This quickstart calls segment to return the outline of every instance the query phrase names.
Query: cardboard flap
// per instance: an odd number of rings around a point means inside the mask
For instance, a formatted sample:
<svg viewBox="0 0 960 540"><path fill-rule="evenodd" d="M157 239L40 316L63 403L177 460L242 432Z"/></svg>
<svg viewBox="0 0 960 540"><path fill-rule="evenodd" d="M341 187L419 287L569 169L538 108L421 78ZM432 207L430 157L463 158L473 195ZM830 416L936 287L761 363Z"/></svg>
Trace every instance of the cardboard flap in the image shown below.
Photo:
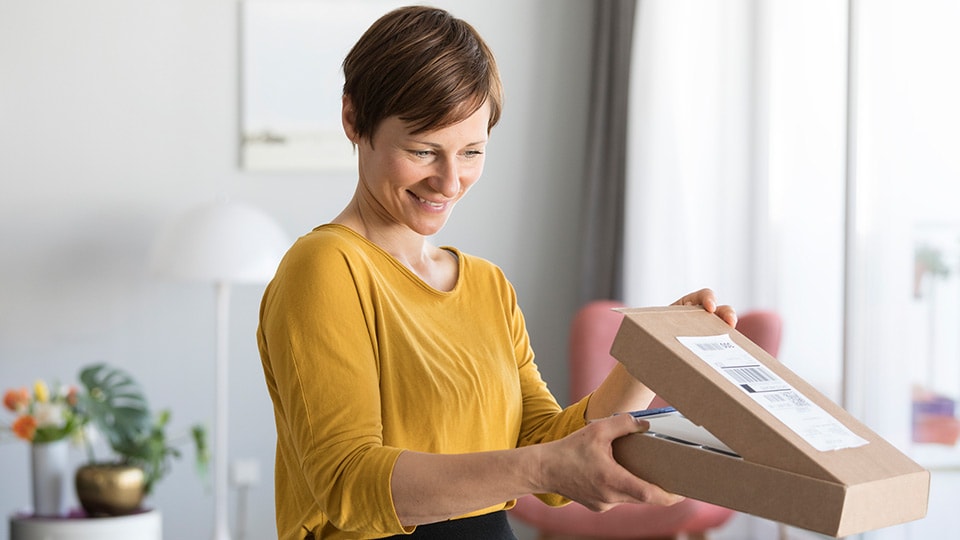
<svg viewBox="0 0 960 540"><path fill-rule="evenodd" d="M851 484L867 482L893 474L924 470L909 459L758 346L714 315L698 307L671 306L660 308L620 309L625 316L610 352L633 376L644 383L693 422L705 428L748 461L820 479ZM724 334L763 365L835 419L856 436L867 441L863 446L824 451L819 450L752 398L739 386L726 378L680 341L677 337L716 336Z"/></svg>

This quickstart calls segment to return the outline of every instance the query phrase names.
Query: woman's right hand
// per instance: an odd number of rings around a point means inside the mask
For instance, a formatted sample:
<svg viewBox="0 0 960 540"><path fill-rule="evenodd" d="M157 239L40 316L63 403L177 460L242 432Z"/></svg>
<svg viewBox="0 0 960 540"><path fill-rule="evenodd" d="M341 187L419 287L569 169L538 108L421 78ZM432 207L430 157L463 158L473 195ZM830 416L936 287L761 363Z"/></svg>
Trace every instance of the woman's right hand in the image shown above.
<svg viewBox="0 0 960 540"><path fill-rule="evenodd" d="M540 468L540 483L544 492L557 493L575 501L592 510L602 512L623 503L642 503L669 505L682 501L684 497L667 492L658 486L640 479L614 460L611 443L617 438L649 429L649 423L626 413L589 422L587 426L559 440L543 444Z"/></svg>

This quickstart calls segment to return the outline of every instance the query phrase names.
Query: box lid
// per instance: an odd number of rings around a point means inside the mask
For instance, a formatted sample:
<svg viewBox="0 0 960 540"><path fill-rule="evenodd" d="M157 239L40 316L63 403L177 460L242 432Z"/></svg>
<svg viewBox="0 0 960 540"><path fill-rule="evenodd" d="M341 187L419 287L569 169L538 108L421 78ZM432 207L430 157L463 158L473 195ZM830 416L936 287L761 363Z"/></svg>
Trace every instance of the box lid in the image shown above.
<svg viewBox="0 0 960 540"><path fill-rule="evenodd" d="M671 306L659 308L639 308L621 309L624 318L610 353L624 365L628 371L696 424L703 426L746 460L794 473L850 486L924 470L895 448L743 335L700 307ZM727 334L733 342L866 443L859 446L825 451L816 448L805 438L706 362L680 341L678 337L714 336Z"/></svg>

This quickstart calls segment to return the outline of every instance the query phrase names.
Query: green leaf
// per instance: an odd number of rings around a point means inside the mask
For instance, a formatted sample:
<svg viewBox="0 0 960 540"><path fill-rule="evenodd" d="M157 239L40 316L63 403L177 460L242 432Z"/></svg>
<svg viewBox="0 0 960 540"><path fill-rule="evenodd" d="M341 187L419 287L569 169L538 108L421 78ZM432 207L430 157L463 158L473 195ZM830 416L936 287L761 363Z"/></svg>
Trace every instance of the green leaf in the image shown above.
<svg viewBox="0 0 960 540"><path fill-rule="evenodd" d="M107 439L111 446L119 452L115 446L125 445L142 437L148 432L151 426L151 419L148 405L140 387L130 375L120 369L103 364L96 364L83 369L80 374L80 380L87 392L81 393L80 407Z"/></svg>

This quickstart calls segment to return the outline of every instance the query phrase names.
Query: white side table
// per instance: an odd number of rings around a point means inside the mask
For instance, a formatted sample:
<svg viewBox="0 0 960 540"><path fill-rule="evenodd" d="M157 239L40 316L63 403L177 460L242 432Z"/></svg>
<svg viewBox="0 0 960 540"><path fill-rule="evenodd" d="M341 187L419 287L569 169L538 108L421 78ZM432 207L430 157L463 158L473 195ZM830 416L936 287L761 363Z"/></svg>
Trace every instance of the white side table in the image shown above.
<svg viewBox="0 0 960 540"><path fill-rule="evenodd" d="M145 512L124 516L89 518L44 518L25 515L14 515L9 518L10 528L10 540L162 540L162 520L159 510L150 510Z"/></svg>

